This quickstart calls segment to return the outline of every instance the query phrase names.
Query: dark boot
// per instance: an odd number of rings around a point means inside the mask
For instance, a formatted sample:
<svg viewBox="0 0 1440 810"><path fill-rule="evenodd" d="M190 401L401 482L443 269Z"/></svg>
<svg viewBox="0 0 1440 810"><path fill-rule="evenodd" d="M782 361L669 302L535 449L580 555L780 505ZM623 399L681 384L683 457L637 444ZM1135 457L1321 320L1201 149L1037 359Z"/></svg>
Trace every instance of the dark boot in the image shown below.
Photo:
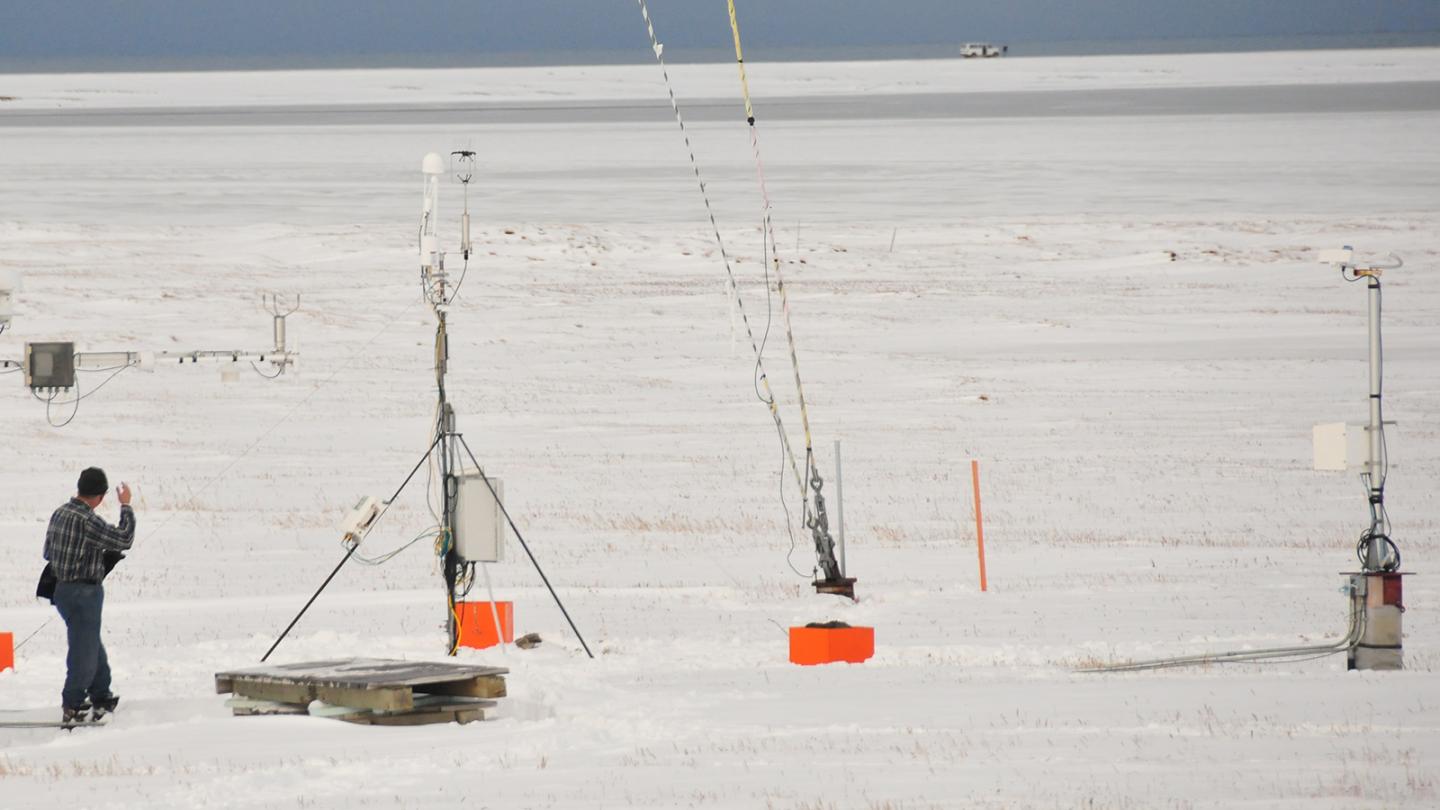
<svg viewBox="0 0 1440 810"><path fill-rule="evenodd" d="M62 725L70 726L89 722L92 706L88 702L76 707L64 707L62 711Z"/></svg>
<svg viewBox="0 0 1440 810"><path fill-rule="evenodd" d="M93 697L91 700L93 708L90 717L91 721L97 722L103 719L107 715L114 712L120 699L118 695L111 694L103 697Z"/></svg>

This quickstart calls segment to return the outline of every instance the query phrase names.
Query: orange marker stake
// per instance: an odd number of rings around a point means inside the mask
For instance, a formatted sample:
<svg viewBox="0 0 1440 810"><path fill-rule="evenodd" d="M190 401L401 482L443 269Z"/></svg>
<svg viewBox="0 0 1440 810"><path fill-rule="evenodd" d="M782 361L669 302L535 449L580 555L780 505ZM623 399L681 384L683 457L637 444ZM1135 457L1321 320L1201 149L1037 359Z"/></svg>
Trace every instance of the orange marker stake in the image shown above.
<svg viewBox="0 0 1440 810"><path fill-rule="evenodd" d="M980 590L983 592L987 591L987 579L980 492L978 460L971 460L974 503L974 508L976 525L980 583Z"/></svg>

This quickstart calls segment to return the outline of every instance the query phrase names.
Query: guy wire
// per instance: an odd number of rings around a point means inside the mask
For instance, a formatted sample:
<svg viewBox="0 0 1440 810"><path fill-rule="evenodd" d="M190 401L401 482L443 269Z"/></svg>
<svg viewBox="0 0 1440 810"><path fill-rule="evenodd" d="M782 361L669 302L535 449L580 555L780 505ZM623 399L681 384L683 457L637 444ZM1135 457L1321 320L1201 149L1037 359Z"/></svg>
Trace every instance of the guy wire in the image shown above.
<svg viewBox="0 0 1440 810"><path fill-rule="evenodd" d="M788 464L802 497L808 504L808 492L776 402L768 376L764 370L762 353L749 320L724 240L720 232L706 184L693 148L663 55L663 47L657 37L646 0L637 0L647 31L653 52L660 67L675 118L681 132L714 235L725 269L730 289L735 298L740 316L755 357L760 387L764 390L760 400L766 404L776 425Z"/></svg>
<svg viewBox="0 0 1440 810"><path fill-rule="evenodd" d="M771 247L770 260L774 269L778 291L780 295L803 429L805 437L807 454L813 454L813 446L807 408L798 362L798 357L793 332L791 312L778 253L778 244L775 238L771 213L772 207L768 192L758 138L758 133L745 68L738 20L734 0L727 0L730 20L747 121L751 139L752 151L756 165L758 183L762 198L762 220L764 231ZM810 496L807 490L806 501L808 506Z"/></svg>
<svg viewBox="0 0 1440 810"><path fill-rule="evenodd" d="M801 484L803 510L802 521L806 528L818 531L820 488L824 482L815 465L812 433L799 365L790 304L782 272L777 240L774 232L771 201L768 192L753 106L749 89L737 14L734 0L727 0L730 23L750 139L762 201L762 228L770 249L768 266L773 268L780 297L805 442L805 474Z"/></svg>

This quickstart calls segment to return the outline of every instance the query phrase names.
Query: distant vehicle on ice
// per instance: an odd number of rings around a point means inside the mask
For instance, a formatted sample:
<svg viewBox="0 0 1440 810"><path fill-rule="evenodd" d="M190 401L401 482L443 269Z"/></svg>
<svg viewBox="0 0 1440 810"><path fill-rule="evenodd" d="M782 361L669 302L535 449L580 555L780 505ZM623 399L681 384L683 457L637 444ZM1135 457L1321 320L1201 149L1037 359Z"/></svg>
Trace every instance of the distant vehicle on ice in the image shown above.
<svg viewBox="0 0 1440 810"><path fill-rule="evenodd" d="M999 46L988 43L965 43L962 47L960 53L963 58L984 58L999 57L1008 53L1008 46L1001 45Z"/></svg>

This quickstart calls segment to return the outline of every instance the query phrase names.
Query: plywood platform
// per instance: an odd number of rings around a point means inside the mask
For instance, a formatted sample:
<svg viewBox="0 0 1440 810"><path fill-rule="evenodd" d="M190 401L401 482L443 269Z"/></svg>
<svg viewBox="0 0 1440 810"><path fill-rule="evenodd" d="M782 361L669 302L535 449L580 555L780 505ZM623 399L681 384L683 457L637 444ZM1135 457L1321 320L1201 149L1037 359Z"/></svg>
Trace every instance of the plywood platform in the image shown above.
<svg viewBox="0 0 1440 810"><path fill-rule="evenodd" d="M505 668L442 662L416 662L379 659L345 659L258 667L215 674L217 693L234 693L229 704L236 715L314 713L351 722L379 725L408 725L443 722L467 722L484 719L486 710L496 706L494 699L506 695ZM314 700L327 704L319 711L309 710Z"/></svg>

